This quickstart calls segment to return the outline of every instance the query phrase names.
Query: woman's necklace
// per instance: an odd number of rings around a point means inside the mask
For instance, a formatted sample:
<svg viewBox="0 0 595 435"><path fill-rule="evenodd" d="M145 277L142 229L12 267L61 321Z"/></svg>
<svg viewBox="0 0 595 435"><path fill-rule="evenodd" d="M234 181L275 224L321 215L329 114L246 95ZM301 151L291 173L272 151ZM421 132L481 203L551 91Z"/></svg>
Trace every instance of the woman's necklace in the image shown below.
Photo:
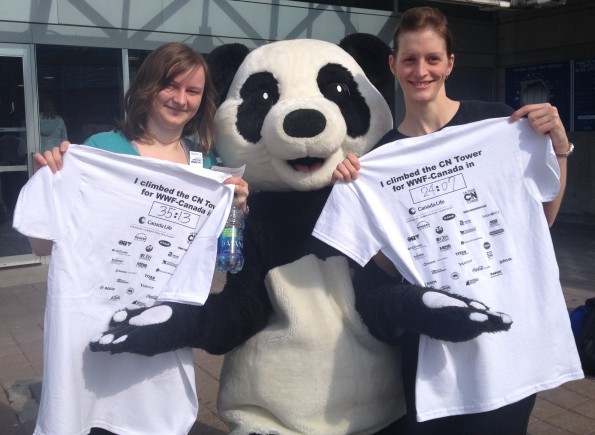
<svg viewBox="0 0 595 435"><path fill-rule="evenodd" d="M132 145L139 155L147 157L154 157L178 163L189 163L189 152L181 137L172 142L165 144L158 139L156 137L152 143L148 143L136 140L132 140Z"/></svg>
<svg viewBox="0 0 595 435"><path fill-rule="evenodd" d="M169 141L163 141L158 138L159 137L154 137L153 140L153 144L158 145L165 147L174 146L182 146L182 142L181 137L177 137L176 139Z"/></svg>

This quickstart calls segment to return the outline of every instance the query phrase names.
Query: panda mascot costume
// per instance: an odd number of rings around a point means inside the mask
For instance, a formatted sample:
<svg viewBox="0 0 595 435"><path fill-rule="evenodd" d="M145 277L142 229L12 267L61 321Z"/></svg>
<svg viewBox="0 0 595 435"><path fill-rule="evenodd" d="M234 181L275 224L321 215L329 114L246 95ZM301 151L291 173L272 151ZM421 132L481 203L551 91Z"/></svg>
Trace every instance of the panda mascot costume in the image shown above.
<svg viewBox="0 0 595 435"><path fill-rule="evenodd" d="M405 414L398 341L404 328L453 342L470 339L484 332L504 331L510 326L504 317L475 301L436 290L394 282L371 263L363 269L310 235L330 192L332 172L348 153L365 154L393 125L392 114L380 91L391 92L392 78L388 65L389 47L374 36L357 34L346 37L339 45L312 39L278 41L250 51L239 43L217 47L208 58L211 72L222 101L216 115L216 148L225 166L235 167L246 164L245 177L253 194L249 197L250 212L244 232L244 268L237 274L227 274L227 281L221 293L211 294L203 307L164 302L170 309L169 316L148 323L152 308L130 310L115 316L103 338L90 344L93 350L151 355L186 346L199 347L213 354L225 354L218 400L218 410L233 434L351 434L398 433L398 426L393 423ZM378 287L392 295L376 308L368 297ZM441 302L428 307L423 301L428 292L439 296ZM133 319L143 313L143 326Z"/></svg>

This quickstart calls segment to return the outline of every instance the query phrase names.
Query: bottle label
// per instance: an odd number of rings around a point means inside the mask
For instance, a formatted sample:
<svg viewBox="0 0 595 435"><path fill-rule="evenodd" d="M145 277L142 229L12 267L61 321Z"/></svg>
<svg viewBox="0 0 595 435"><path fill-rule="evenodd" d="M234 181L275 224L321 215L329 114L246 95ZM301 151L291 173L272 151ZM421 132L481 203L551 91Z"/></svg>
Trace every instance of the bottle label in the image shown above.
<svg viewBox="0 0 595 435"><path fill-rule="evenodd" d="M218 240L218 254L243 254L243 229L234 227L227 227L229 228L224 228L222 233Z"/></svg>

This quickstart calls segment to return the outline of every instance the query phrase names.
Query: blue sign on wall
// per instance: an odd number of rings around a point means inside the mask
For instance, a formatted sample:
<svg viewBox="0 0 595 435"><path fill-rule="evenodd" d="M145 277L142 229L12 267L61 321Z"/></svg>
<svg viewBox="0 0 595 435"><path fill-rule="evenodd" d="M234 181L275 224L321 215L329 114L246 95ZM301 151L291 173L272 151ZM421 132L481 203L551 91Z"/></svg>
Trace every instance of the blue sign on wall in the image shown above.
<svg viewBox="0 0 595 435"><path fill-rule="evenodd" d="M574 69L574 131L595 131L595 58L589 59L575 60Z"/></svg>

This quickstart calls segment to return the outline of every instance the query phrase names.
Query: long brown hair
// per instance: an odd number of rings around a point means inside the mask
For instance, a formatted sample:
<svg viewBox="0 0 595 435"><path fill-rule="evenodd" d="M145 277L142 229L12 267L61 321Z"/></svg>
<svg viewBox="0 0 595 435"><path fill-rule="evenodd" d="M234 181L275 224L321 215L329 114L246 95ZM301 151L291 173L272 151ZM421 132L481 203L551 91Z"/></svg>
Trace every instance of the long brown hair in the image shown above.
<svg viewBox="0 0 595 435"><path fill-rule="evenodd" d="M397 54L399 38L402 33L417 31L425 29L430 29L440 36L445 41L446 47L446 51L449 56L453 54L453 37L446 17L441 10L431 7L414 7L404 12L395 30L393 37L394 53Z"/></svg>
<svg viewBox="0 0 595 435"><path fill-rule="evenodd" d="M124 100L125 119L121 125L121 130L129 140L137 139L154 140L153 136L147 129L147 118L149 109L154 99L159 92L170 84L173 79L180 74L202 68L205 74L205 86L200 106L196 114L183 128L183 137L190 137L193 141L198 143L201 151L208 153L213 142L214 118L216 108L216 95L207 64L203 56L187 45L180 43L167 43L154 50L144 61L133 79L129 89L126 93Z"/></svg>

